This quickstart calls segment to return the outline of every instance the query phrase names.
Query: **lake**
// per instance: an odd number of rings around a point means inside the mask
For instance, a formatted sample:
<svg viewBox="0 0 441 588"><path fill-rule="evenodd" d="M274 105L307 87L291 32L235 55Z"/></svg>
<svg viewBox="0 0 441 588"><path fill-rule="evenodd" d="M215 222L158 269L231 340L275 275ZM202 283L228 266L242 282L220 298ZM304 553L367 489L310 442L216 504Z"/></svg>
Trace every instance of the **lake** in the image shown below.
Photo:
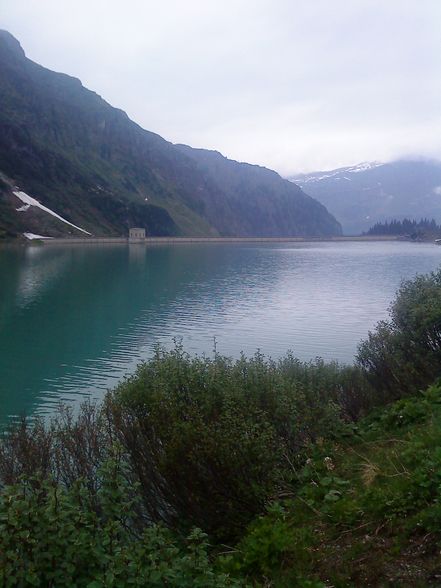
<svg viewBox="0 0 441 588"><path fill-rule="evenodd" d="M175 338L182 338L184 348L191 353L212 354L215 340L218 352L236 358L242 351L249 355L258 350L277 359L289 349L303 361L318 357L352 363L359 342L378 321L387 317L387 310L402 279L437 269L441 262L441 248L428 243L386 242L313 242L315 243L142 245L57 245L26 247L4 247L0 249L0 420L25 412L49 413L60 401L79 400L87 396L98 398L151 354L156 343L171 347Z"/></svg>

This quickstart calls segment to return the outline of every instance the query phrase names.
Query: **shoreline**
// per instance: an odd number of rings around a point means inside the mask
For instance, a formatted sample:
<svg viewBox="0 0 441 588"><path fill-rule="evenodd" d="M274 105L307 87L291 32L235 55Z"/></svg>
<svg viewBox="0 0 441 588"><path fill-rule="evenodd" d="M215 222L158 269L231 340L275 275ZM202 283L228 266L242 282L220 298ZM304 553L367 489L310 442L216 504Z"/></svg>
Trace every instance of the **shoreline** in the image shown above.
<svg viewBox="0 0 441 588"><path fill-rule="evenodd" d="M130 241L125 237L97 237L87 238L75 237L71 238L67 237L45 239L26 242L20 241L20 244L29 245L33 243L48 245L70 245L85 244L89 245L100 244L116 244L137 245L164 244L173 245L201 243L213 243L220 244L227 243L231 244L254 243L291 243L334 242L365 242L388 241L402 241L402 238L395 236L339 236L335 237L147 237L143 240ZM8 244L14 244L15 241L9 241Z"/></svg>

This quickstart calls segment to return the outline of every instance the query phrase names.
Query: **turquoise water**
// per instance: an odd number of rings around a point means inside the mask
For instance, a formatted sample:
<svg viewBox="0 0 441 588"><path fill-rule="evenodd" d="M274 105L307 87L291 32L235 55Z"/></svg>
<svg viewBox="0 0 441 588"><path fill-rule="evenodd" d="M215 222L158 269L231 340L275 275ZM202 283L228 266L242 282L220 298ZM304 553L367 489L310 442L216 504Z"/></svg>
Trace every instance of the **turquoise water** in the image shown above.
<svg viewBox="0 0 441 588"><path fill-rule="evenodd" d="M236 357L243 351L250 355L258 349L276 358L290 349L300 358L306 360L316 357L351 362L359 342L377 322L387 316L387 309L401 280L437 268L441 262L441 246L400 242L344 243L263 244L207 244L156 246L133 245L13 247L0 249L0 419L25 412L49 412L60 401L80 400L86 396L99 397L151 354L155 342L171 346L175 337L182 338L186 351L212 354L214 336L220 353Z"/></svg>

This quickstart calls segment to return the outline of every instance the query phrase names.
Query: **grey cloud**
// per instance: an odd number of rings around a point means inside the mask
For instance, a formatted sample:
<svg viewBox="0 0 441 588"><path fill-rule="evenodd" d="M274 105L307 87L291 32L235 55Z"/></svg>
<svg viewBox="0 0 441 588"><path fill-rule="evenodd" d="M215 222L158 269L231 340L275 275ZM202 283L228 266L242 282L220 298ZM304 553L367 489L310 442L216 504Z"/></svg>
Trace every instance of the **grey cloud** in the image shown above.
<svg viewBox="0 0 441 588"><path fill-rule="evenodd" d="M411 153L441 157L441 34L441 3L437 0L355 0L351 2L340 0L225 0L218 2L205 0L119 1L2 0L0 7L1 25L18 37L29 57L49 67L76 76L114 105L123 108L136 122L172 141L218 149L232 158L262 164L284 173L350 164L363 160L385 160Z"/></svg>

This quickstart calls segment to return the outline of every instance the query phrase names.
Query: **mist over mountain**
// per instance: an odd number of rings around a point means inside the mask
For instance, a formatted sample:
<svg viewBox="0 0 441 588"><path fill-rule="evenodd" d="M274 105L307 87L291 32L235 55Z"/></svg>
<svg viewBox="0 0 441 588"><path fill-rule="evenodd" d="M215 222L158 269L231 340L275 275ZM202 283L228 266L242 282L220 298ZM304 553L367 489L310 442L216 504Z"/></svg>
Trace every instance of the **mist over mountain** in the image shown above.
<svg viewBox="0 0 441 588"><path fill-rule="evenodd" d="M439 223L441 219L441 161L420 159L418 160L400 160L388 163L372 162L332 170L292 176L290 179L297 184L308 194L323 203L342 225L345 234L359 234L367 230L374 224L394 219L401 220L405 218L416 219L433 218Z"/></svg>
<svg viewBox="0 0 441 588"><path fill-rule="evenodd" d="M12 236L28 231L46 235L126 235L129 226L144 226L151 235L234 236L319 236L340 234L342 228L326 208L274 172L260 167L231 161L214 152L173 145L157 135L145 130L129 119L123 111L113 107L95 93L83 87L80 81L67 75L53 72L27 59L18 41L6 31L0 32L0 234Z"/></svg>

